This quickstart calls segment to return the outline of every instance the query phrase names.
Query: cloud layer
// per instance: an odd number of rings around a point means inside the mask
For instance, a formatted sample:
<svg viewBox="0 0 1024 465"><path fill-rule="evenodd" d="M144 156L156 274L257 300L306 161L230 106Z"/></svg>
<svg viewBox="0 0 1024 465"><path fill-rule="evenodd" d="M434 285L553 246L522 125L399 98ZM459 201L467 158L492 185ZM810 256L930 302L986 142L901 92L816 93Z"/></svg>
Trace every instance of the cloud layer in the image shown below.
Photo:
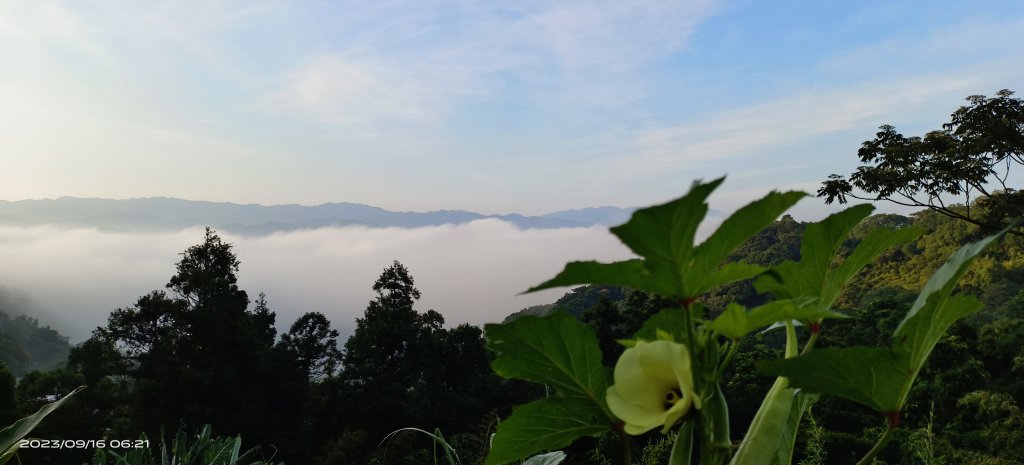
<svg viewBox="0 0 1024 465"><path fill-rule="evenodd" d="M632 256L604 227L548 230L522 230L499 220L483 220L461 225L409 229L325 228L254 238L222 236L233 244L240 261L240 285L254 299L259 292L265 292L271 308L278 313L278 328L283 331L302 313L313 310L325 313L346 338L374 295L370 287L384 269L397 259L409 268L423 296L418 305L419 310L434 309L442 313L449 324L493 322L523 307L555 301L564 291L556 290L521 296L517 294L559 272L566 261L588 259L611 261ZM117 234L90 230L65 230L47 227L0 228L0 284L26 294L36 309L36 318L70 336L73 342L82 341L95 326L102 325L111 310L132 305L138 297L152 290L161 289L173 274L178 254L202 240L202 231L195 229L172 233Z"/></svg>

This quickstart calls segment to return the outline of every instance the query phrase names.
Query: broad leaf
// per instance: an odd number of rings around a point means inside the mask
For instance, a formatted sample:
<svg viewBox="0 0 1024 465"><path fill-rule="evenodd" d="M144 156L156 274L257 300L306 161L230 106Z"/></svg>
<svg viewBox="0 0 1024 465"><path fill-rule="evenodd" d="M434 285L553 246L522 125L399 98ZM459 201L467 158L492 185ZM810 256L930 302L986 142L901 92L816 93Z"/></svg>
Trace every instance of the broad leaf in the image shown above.
<svg viewBox="0 0 1024 465"><path fill-rule="evenodd" d="M905 351L909 358L911 367L916 370L920 368L938 340L954 321L979 309L981 305L976 299L961 297L949 299L957 282L977 256L981 254L987 246L1003 234L1006 230L962 247L949 258L929 279L913 305L894 333L895 349Z"/></svg>
<svg viewBox="0 0 1024 465"><path fill-rule="evenodd" d="M557 396L542 399L515 407L511 415L499 424L486 460L484 465L499 465L527 458L539 452L564 448L581 437L599 435L611 427L603 411L584 399Z"/></svg>
<svg viewBox="0 0 1024 465"><path fill-rule="evenodd" d="M545 317L524 316L505 324L487 324L485 328L488 348L498 354L491 364L492 369L501 376L532 381L548 385L554 388L563 396L584 398L611 418L604 401L605 392L609 384L610 372L602 364L602 356L596 336L573 316L561 310Z"/></svg>
<svg viewBox="0 0 1024 465"><path fill-rule="evenodd" d="M611 232L638 255L650 261L678 264L688 263L693 251L693 245L697 229L709 209L705 199L723 182L725 178L720 178L707 183L695 182L690 191L683 197L664 204L641 209L634 212L627 223L611 228Z"/></svg>
<svg viewBox="0 0 1024 465"><path fill-rule="evenodd" d="M85 386L77 388L60 399L54 402L42 406L36 413L21 419L1 430L0 431L0 464L6 463L16 452L20 441L26 436L48 415L68 401L72 396L85 388Z"/></svg>
<svg viewBox="0 0 1024 465"><path fill-rule="evenodd" d="M883 413L897 411L901 408L903 386L910 378L906 358L896 351L882 348L850 347L851 348L813 350L803 356L787 359L763 362L757 366L760 371L769 375L787 377L792 386L811 393L835 395L864 405Z"/></svg>
<svg viewBox="0 0 1024 465"><path fill-rule="evenodd" d="M981 309L983 305L976 297L967 295L956 295L944 299L940 298L929 299L927 303L916 313L914 318L905 321L895 335L895 348L908 354L910 367L915 370L919 370L940 338L955 321Z"/></svg>
<svg viewBox="0 0 1024 465"><path fill-rule="evenodd" d="M922 234L923 230L916 228L903 228L901 229L878 229L873 231L861 240L857 247L843 262L840 266L830 272L826 280L821 299L831 305L845 286L858 274L863 267L873 262L885 251L894 247L914 240Z"/></svg>
<svg viewBox="0 0 1024 465"><path fill-rule="evenodd" d="M682 308L666 308L649 318L643 325L634 335L635 339L650 341L658 340L657 334L659 330L667 333L675 337L678 343L682 341L682 332L684 328L685 320Z"/></svg>
<svg viewBox="0 0 1024 465"><path fill-rule="evenodd" d="M672 281L662 276L654 276L645 266L644 261L637 259L610 263L601 263L592 261L574 262L567 263L563 271L551 279L526 291L528 293L551 288L585 284L617 285L639 290L645 290L661 294L671 291L674 287Z"/></svg>
<svg viewBox="0 0 1024 465"><path fill-rule="evenodd" d="M695 284L685 291L685 294L691 296L702 294L707 291L721 285L752 278L764 272L765 268L757 265L740 262L734 262L732 263L726 263L716 270L706 274L699 270L691 269L688 275L693 277L706 276Z"/></svg>
<svg viewBox="0 0 1024 465"><path fill-rule="evenodd" d="M799 262L787 261L773 269L773 273L768 274L754 283L759 292L770 292L778 298L792 298L801 296L820 297L826 276L836 251L853 227L865 218L873 211L874 207L863 203L833 214L818 222L809 224L804 231L801 243Z"/></svg>
<svg viewBox="0 0 1024 465"><path fill-rule="evenodd" d="M760 293L770 292L778 298L812 297L818 299L821 307L830 307L846 284L865 266L873 261L884 251L898 244L910 241L921 234L920 230L910 228L898 230L876 230L863 239L852 253L836 268L831 267L840 246L851 230L874 210L872 206L863 203L833 214L821 221L808 225L804 232L801 244L801 257L799 262L787 261L773 268L755 281L754 286Z"/></svg>
<svg viewBox="0 0 1024 465"><path fill-rule="evenodd" d="M696 248L692 266L688 267L687 274L691 281L686 283L685 297L697 296L718 285L754 276L758 273L746 275L733 272L729 273L713 272L737 247L772 223L778 217L806 195L802 192L791 191L786 193L772 192L764 197L739 209L723 222L715 232Z"/></svg>
<svg viewBox="0 0 1024 465"><path fill-rule="evenodd" d="M649 291L673 299L693 298L721 284L752 278L764 270L759 266L741 263L721 264L734 249L766 226L806 194L798 192L772 193L740 209L729 218L699 247L694 247L696 231L709 210L705 199L725 180L720 178L707 183L696 182L686 196L664 204L637 210L625 224L611 228L611 232L642 259L606 264L594 262L572 262L554 278L528 291L582 284L609 284Z"/></svg>
<svg viewBox="0 0 1024 465"><path fill-rule="evenodd" d="M819 297L830 265L837 249L852 228L870 214L874 207L864 203L833 214L818 222L809 224L804 231L801 244L799 262L787 261L773 269L773 272L758 280L755 285L759 292L770 292L778 298L791 298L801 296Z"/></svg>
<svg viewBox="0 0 1024 465"><path fill-rule="evenodd" d="M819 321L826 318L848 318L843 314L817 306L814 299L787 299L767 303L748 311L740 305L730 302L725 311L708 324L708 328L731 339L737 340L749 333L763 327L769 326L775 323L794 320L803 321Z"/></svg>

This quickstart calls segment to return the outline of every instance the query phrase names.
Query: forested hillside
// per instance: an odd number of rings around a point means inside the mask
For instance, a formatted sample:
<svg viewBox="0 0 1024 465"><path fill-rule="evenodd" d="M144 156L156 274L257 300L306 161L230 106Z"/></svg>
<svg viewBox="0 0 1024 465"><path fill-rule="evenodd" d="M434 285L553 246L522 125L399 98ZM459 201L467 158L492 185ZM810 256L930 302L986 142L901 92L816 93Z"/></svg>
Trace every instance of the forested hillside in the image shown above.
<svg viewBox="0 0 1024 465"><path fill-rule="evenodd" d="M69 339L47 326L41 326L38 320L19 312L19 304L14 297L0 289L0 360L10 372L17 376L22 376L30 371L53 369L65 363L70 348Z"/></svg>
<svg viewBox="0 0 1024 465"><path fill-rule="evenodd" d="M410 270L397 261L384 269L377 282L366 284L376 292L350 339L341 342L324 315L310 311L278 336L271 295L253 299L236 285L241 265L228 244L209 230L201 243L186 250L164 289L140 297L133 305L115 310L90 339L72 349L66 368L28 373L13 390L0 390L0 406L24 415L44 404L48 396L65 393L82 384L90 386L49 417L34 434L38 437L135 439L144 432L150 439L174 432L182 421L190 432L209 422L216 436L240 436L265 459L293 464L430 464L433 443L422 434L402 433L381 444L388 433L406 427L440 430L456 448L465 464L482 463L490 435L514 405L546 395L542 388L500 378L491 371L482 329L467 325L447 327L441 312L416 308L420 295ZM980 258L961 282L963 291L979 295L987 308L955 326L940 342L913 389L898 435L880 457L887 464L983 463L988 464L1024 464L1024 327L1024 238L1009 235ZM917 226L926 231L917 240L889 251L862 272L839 300L836 309L851 317L824 324L819 342L823 346L882 345L910 306L927 277L959 246L983 235L979 228L930 211L911 216L875 215L857 227L843 245L848 251L873 229ZM611 286L587 286L573 289L551 306L532 309L525 313L544 313L563 307L596 331L606 366L613 366L623 348L616 340L630 338L650 316L673 303L647 293ZM878 417L849 402L826 397L815 405L799 438L797 457L808 457L806 463L854 463L878 437ZM756 373L757 361L776 357L782 343L775 332L745 338L724 381L735 431L744 431L773 379ZM799 257L804 224L786 216L738 248L730 259L769 266ZM577 443L566 451L571 464L615 463L622 445L610 435ZM711 316L733 301L752 306L765 301L746 280L712 291L701 298ZM82 464L91 459L92 450L25 450L21 454L24 463ZM669 445L657 431L631 438L639 462L667 454ZM17 328L39 328L35 321L1 317L0 330L16 341Z"/></svg>

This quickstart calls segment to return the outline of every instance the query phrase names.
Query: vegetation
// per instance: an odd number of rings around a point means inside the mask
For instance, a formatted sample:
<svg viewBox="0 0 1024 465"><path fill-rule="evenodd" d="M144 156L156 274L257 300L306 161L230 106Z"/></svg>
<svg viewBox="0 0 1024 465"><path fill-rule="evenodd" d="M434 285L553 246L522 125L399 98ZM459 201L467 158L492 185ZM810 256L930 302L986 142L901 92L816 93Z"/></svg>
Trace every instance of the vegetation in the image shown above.
<svg viewBox="0 0 1024 465"><path fill-rule="evenodd" d="M832 178L830 199L844 201L854 187L880 196L906 195L931 208L909 216L871 214L871 206L855 206L812 224L781 215L804 194L774 192L734 213L705 242L695 245L696 228L708 209L705 200L722 180L696 184L686 197L640 211L613 232L641 258L615 263L573 262L559 275L535 288L577 286L552 305L529 308L498 325L447 327L441 312L416 308L421 295L408 268L394 260L371 286L376 294L344 343L323 312L308 311L279 335L275 313L263 293L253 302L237 282L241 266L231 245L208 228L199 244L185 249L166 285L111 313L89 339L67 351L65 366L54 366L67 348L66 339L29 317L0 317L0 422L16 422L18 432L49 439L161 438L147 448L22 449L17 456L25 463L134 465L164 463L422 464L591 463L811 464L838 463L1024 465L1024 348L1024 236L990 234L1017 214L1009 185L958 206L939 199L944 194L976 195L984 178L966 178L959 163L979 162L979 175L1018 163L1019 101L1003 91L993 98L973 98L941 132L907 140L890 128L872 142L866 163L883 163L881 172L865 166L848 180ZM919 161L960 160L944 169L894 175L889 168L900 156ZM226 436L213 437L208 425L192 437L182 427L168 444L161 439L169 424L211 425ZM914 178L905 188L884 184Z"/></svg>
<svg viewBox="0 0 1024 465"><path fill-rule="evenodd" d="M882 125L874 140L864 142L858 153L862 165L847 178L833 173L817 194L829 203L837 200L845 204L848 197L867 200L884 200L907 206L924 207L976 225L997 229L1020 219L1024 214L1024 192L1007 184L1014 165L1024 165L1024 101L1012 97L1013 92L1003 89L990 98L980 95L967 97L969 104L955 111L941 130L932 131L921 137L905 137L889 125ZM986 198L989 207L983 213L971 210L976 198ZM853 193L855 188L866 193L867 197ZM960 208L953 206L959 198Z"/></svg>
<svg viewBox="0 0 1024 465"><path fill-rule="evenodd" d="M48 370L60 366L67 358L70 347L68 339L49 327L40 325L38 320L23 314L12 317L24 307L13 296L7 295L0 287L0 360L10 372L19 377L33 370Z"/></svg>
<svg viewBox="0 0 1024 465"><path fill-rule="evenodd" d="M66 369L29 372L16 384L0 377L0 407L12 421L83 384L92 386L72 398L34 431L35 437L80 439L158 437L168 425L217 417L225 444L238 438L259 449L255 458L290 463L429 463L435 449L431 439L413 434L395 435L385 448L378 446L390 431L409 426L442 427L463 464L482 463L500 418L508 418L511 405L545 396L545 387L501 379L494 374L481 329L466 325L446 329L439 312L414 310L419 294L409 270L397 262L388 267L373 286L378 293L342 350L324 315L307 313L279 338L267 322L274 318L265 297L243 310L215 312L223 320L204 323L211 326L236 325L254 350L245 357L265 357L247 364L236 351L233 360L187 360L207 354L199 341L204 320L193 314L214 298L229 302L241 293L232 279L239 267L229 246L212 231L181 257L222 268L192 273L221 290L190 286L191 300L174 289L142 296L134 307L113 312L109 324L72 350ZM955 324L942 338L910 391L893 442L879 454L884 463L1024 463L1014 444L1021 441L1024 361L1024 240L1011 235L978 257L959 282L963 292L977 294L986 308ZM923 230L920 236L879 254L837 297L832 308L850 317L823 325L815 347L884 346L927 278L961 245L984 237L980 229L927 210L910 217L875 215L858 224L838 245L839 260L851 254L872 232L892 227ZM612 368L625 348L615 340L632 338L650 317L677 303L645 291L608 285L577 287L560 302L584 302L578 318L594 335L603 365ZM823 396L813 407L813 425L808 418L794 439L794 463L852 462L867 451L881 430L870 412L846 399ZM757 373L758 362L780 358L786 343L781 331L740 338L730 367L718 381L727 397L731 431L746 431L773 379ZM800 245L809 225L784 216L742 242L724 260L770 267L801 258ZM664 463L658 454L672 445L657 430L623 441L612 430L565 448L565 464L619 463L626 443L637 462ZM710 318L723 312L731 301L754 308L767 302L749 278L703 292L692 304L703 306ZM233 366L232 378L201 386L161 385L160 370L174 369L176 376L198 378L189 371L210 368L215 363ZM34 450L21 451L22 462L82 464L95 460L95 450ZM154 357L155 352L177 357L177 367ZM236 398L257 399L267 396L242 407ZM159 458L159 444L152 444L152 458ZM145 341L150 351L132 350ZM169 396L162 404L153 402L158 395Z"/></svg>

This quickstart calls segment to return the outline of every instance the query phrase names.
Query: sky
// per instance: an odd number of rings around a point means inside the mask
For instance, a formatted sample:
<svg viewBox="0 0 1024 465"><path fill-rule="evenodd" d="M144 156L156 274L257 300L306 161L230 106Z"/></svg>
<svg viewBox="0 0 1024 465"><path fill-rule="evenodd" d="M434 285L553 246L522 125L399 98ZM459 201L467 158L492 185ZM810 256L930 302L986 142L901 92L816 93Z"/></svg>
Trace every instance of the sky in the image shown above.
<svg viewBox="0 0 1024 465"><path fill-rule="evenodd" d="M462 209L486 213L534 214L604 205L643 206L679 197L695 179L729 178L711 200L712 208L728 212L773 189L815 190L830 173L848 174L857 165L856 149L886 123L911 136L938 128L968 95L1024 89L1024 1L834 2L726 0L574 1L99 1L0 1L0 200L75 197L129 198L159 196L259 204L358 202L399 211ZM289 318L303 309L334 309L342 327L350 327L370 296L369 285L392 258L404 259L424 286L424 307L451 311L450 322L481 322L554 296L511 299L519 291L551 276L567 259L617 259L629 255L604 230L518 231L498 221L454 227L375 231L352 228L233 240L243 253L242 279L252 294L263 288ZM0 283L59 314L79 300L89 318L64 326L77 337L102 321L102 314L164 284L180 251L202 237L196 231L128 236L92 231L60 231L50 228L10 228L0 231ZM813 220L836 208L808 198L792 210L798 219ZM352 290L339 311L339 290ZM487 270L505 281L489 285ZM52 288L58 277L66 292Z"/></svg>
<svg viewBox="0 0 1024 465"><path fill-rule="evenodd" d="M730 175L717 200L726 210L776 187L814 190L827 175L852 171L858 146L886 122L912 135L938 127L967 95L1023 88L1024 4L1018 1L836 2L715 0L585 1L195 1L165 2L2 0L0 4L0 163L3 167L0 200L70 196L116 198L159 196L265 204L355 201L395 210L464 209L483 212L534 214L599 205L634 206L660 202L681 195L694 179Z"/></svg>

